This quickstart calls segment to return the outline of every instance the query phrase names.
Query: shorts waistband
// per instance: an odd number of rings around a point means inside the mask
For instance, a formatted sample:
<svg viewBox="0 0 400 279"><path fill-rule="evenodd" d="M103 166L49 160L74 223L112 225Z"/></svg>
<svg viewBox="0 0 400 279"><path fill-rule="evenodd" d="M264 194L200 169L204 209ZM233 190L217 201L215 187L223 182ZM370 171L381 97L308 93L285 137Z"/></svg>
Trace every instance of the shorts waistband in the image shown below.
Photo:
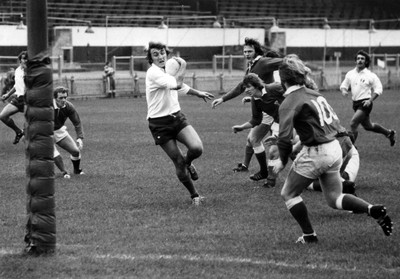
<svg viewBox="0 0 400 279"><path fill-rule="evenodd" d="M165 119L171 117L176 118L176 116L181 112L179 111L172 113L165 116L159 117L153 117L147 118L150 120L160 120Z"/></svg>

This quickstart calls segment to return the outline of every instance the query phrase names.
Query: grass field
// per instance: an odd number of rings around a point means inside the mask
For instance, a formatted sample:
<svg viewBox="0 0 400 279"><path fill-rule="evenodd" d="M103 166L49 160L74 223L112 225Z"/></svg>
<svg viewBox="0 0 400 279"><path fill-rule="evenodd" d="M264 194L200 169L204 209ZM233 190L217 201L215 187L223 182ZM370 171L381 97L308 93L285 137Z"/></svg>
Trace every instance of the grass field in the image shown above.
<svg viewBox="0 0 400 279"><path fill-rule="evenodd" d="M393 236L387 238L372 218L331 209L326 205L321 193L307 191L303 195L320 241L317 245L296 245L295 241L302 233L279 196L286 170L275 189L262 188L262 182L253 182L248 179L249 174L234 174L230 169L242 159L247 132L232 135L231 126L245 122L250 118L250 106L241 104L239 97L212 110L209 104L195 97L183 96L180 100L182 109L203 140L205 154L195 162L200 178L195 184L207 200L199 207L194 207L186 190L177 180L172 163L160 148L155 146L147 126L145 98L75 100L74 103L80 113L86 135L82 163L86 175L64 180L57 172L56 185L57 253L52 257L22 257L24 229L26 221L26 196L25 157L23 144L12 145L13 133L5 126L1 124L0 161L1 180L0 185L0 278L400 278L400 237L397 229L400 217L399 158L399 145L390 148L389 141L382 136L361 130L357 144L361 159L361 167L357 181L357 195L373 203L384 203L395 224ZM400 132L400 119L397 114L400 103L399 91L387 91L374 103L373 120ZM326 92L326 96L346 127L352 114L351 100L342 98L340 92ZM60 150L68 167L72 168L67 154ZM254 160L250 168L251 173L258 169ZM21 114L14 118L20 123L24 120ZM75 131L69 125L72 136Z"/></svg>

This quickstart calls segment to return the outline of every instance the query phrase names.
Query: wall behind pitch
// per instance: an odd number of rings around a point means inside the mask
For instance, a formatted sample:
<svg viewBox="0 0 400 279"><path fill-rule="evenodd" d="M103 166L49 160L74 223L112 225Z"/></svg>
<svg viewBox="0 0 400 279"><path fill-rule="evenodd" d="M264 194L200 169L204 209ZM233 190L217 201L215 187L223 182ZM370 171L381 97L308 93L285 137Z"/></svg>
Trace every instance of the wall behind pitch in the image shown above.
<svg viewBox="0 0 400 279"><path fill-rule="evenodd" d="M104 61L106 44L108 48L109 57L116 55L132 55L132 48L143 48L151 41L161 41L173 48L187 51L191 48L195 49L194 53L200 56L195 58L190 52L191 57L202 60L212 52L216 54L222 54L222 46L234 46L243 45L245 36L256 38L261 42L269 41L264 29L229 28L173 28L167 29L131 27L94 27L94 34L85 33L86 26L64 27L58 28L71 28L74 53L75 61L81 62L94 61ZM304 60L318 60L322 59L324 44L327 48L327 57L332 57L335 51L343 52L341 59L349 60L353 58L355 49L370 49L375 53L400 53L400 30L379 30L371 35L368 30L332 29L328 30L318 29L288 29L283 28L279 31L285 33L286 53L299 53ZM22 48L26 48L27 40L27 30L16 30L15 26L2 26L0 28L0 55L17 55Z"/></svg>

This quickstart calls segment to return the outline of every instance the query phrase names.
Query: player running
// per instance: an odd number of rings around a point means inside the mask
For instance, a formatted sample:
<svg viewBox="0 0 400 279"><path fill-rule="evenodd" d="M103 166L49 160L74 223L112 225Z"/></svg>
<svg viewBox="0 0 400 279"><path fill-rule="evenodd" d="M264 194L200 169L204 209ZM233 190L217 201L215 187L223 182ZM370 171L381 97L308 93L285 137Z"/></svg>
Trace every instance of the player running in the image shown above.
<svg viewBox="0 0 400 279"><path fill-rule="evenodd" d="M318 92L306 87L306 71L304 63L298 58L287 57L284 61L279 71L282 83L286 90L284 94L285 99L280 106L279 111L280 128L278 142L280 158L274 167L274 171L278 173L284 169L292 152L293 128L297 132L303 147L292 164L281 192L282 196L289 211L301 227L303 234L296 242L301 243L316 243L318 239L309 219L307 208L301 196L304 189L312 183L314 179L319 179L325 199L331 208L365 213L377 220L385 235L390 236L392 232L393 224L386 212L386 207L382 205L373 205L353 195L343 193L340 177L340 168L342 164L342 150L336 138L337 133L343 129L336 114L325 98Z"/></svg>

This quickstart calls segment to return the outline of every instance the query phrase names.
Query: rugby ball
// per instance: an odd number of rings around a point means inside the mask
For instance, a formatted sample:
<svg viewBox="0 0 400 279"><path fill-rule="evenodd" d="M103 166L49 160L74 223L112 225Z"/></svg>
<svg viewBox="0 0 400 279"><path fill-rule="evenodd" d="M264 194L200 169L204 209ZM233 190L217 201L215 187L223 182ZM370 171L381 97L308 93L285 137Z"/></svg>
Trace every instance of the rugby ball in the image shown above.
<svg viewBox="0 0 400 279"><path fill-rule="evenodd" d="M182 70L184 70L185 66L186 65L182 65L186 62L181 58L179 57L175 57L168 59L165 65L165 71L170 75L175 76Z"/></svg>

